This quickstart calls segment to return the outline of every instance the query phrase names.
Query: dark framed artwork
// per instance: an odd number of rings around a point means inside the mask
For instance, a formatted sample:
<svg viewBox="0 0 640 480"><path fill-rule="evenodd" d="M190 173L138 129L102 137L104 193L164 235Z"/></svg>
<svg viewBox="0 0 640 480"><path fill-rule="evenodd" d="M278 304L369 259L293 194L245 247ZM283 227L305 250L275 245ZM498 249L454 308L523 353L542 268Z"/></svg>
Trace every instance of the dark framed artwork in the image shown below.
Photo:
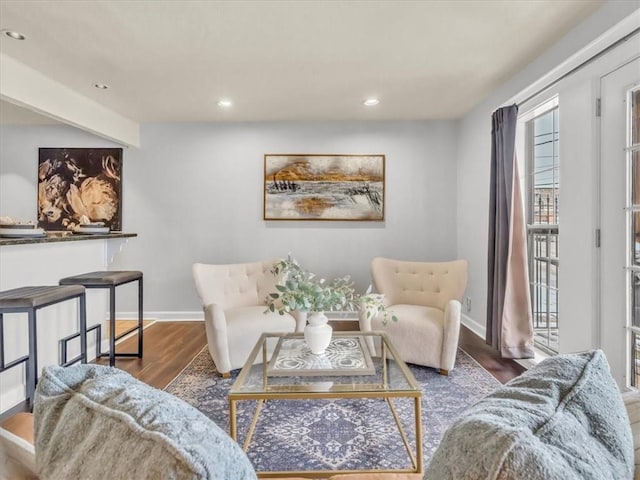
<svg viewBox="0 0 640 480"><path fill-rule="evenodd" d="M264 154L264 201L263 220L320 220L343 221L383 221L385 202L385 155L296 154Z"/></svg>
<svg viewBox="0 0 640 480"><path fill-rule="evenodd" d="M122 227L122 148L40 148L38 166L38 225L46 230L72 230L81 223L94 222L102 222L112 230L120 231Z"/></svg>

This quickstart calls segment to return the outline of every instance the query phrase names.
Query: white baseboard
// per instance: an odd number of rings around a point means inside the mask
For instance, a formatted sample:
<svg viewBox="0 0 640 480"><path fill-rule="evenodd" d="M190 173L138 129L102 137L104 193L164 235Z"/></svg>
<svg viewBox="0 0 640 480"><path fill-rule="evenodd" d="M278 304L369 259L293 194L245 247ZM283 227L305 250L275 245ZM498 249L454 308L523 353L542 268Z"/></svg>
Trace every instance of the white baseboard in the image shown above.
<svg viewBox="0 0 640 480"><path fill-rule="evenodd" d="M201 311L149 311L143 313L144 320L169 321L204 321L204 313ZM332 320L351 320L356 321L358 320L358 316L357 312L326 312L327 316ZM116 319L122 320L126 319L129 320L138 318L138 311L133 311L129 312L126 311L122 312L116 312Z"/></svg>
<svg viewBox="0 0 640 480"><path fill-rule="evenodd" d="M24 383L22 383L4 391L0 395L0 413L8 410L12 408L25 400L25 389L26 387Z"/></svg>
<svg viewBox="0 0 640 480"><path fill-rule="evenodd" d="M201 311L147 311L142 313L145 320L168 321L204 321L204 313ZM133 311L131 312L116 312L116 319L138 319L138 311Z"/></svg>
<svg viewBox="0 0 640 480"><path fill-rule="evenodd" d="M461 314L461 323L468 328L474 333L483 339L486 338L486 327L477 322L470 317L464 314Z"/></svg>

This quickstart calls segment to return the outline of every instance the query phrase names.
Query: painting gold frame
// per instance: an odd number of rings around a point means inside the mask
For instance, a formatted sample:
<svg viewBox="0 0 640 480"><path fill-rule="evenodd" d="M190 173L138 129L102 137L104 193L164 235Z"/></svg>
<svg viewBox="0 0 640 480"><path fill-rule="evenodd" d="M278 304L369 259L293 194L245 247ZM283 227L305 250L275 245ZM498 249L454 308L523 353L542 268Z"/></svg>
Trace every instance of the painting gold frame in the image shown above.
<svg viewBox="0 0 640 480"><path fill-rule="evenodd" d="M385 221L385 154L264 154L263 209L263 220L345 221Z"/></svg>

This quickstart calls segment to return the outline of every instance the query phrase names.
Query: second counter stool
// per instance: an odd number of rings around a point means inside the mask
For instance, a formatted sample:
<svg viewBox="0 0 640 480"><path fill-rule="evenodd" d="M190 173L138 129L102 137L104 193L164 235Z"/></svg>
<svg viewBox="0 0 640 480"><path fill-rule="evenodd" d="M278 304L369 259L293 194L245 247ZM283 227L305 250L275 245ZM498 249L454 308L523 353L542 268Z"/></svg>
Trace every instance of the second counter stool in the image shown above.
<svg viewBox="0 0 640 480"><path fill-rule="evenodd" d="M26 400L30 410L33 406L34 394L38 377L37 340L37 322L36 315L38 310L56 304L77 298L79 302L80 355L66 364L70 364L79 361L85 364L87 360L86 351L86 323L85 290L82 286L57 286L32 286L17 288L0 292L0 373L21 363L26 363ZM9 362L5 362L4 328L3 315L12 313L28 313L28 355L19 358ZM61 361L66 363L66 358Z"/></svg>
<svg viewBox="0 0 640 480"><path fill-rule="evenodd" d="M109 289L109 352L102 355L109 356L109 366L115 366L115 357L135 357L142 358L143 354L143 274L139 271L98 271L64 278L59 281L60 285L81 285L88 289ZM116 287L134 281L138 281L138 325L116 336L115 329ZM138 336L138 349L137 353L116 353L115 342L120 338L137 330Z"/></svg>

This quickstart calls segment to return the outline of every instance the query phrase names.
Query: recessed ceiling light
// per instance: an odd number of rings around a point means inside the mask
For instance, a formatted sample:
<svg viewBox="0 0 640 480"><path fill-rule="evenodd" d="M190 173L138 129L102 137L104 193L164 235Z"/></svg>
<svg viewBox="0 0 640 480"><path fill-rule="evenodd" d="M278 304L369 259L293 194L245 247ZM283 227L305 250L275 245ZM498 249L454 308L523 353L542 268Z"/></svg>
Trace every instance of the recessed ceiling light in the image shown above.
<svg viewBox="0 0 640 480"><path fill-rule="evenodd" d="M222 99L217 102L217 106L221 108L228 108L232 106L232 104L231 100L226 99Z"/></svg>
<svg viewBox="0 0 640 480"><path fill-rule="evenodd" d="M10 38L17 40L25 40L26 36L18 32L9 30L3 30L4 35Z"/></svg>
<svg viewBox="0 0 640 480"><path fill-rule="evenodd" d="M361 103L366 106L375 106L379 104L379 99L377 98L372 97L366 99Z"/></svg>
<svg viewBox="0 0 640 480"><path fill-rule="evenodd" d="M95 85L94 83L94 87L98 89L104 90L109 89L109 86L105 84L100 83L96 83Z"/></svg>

